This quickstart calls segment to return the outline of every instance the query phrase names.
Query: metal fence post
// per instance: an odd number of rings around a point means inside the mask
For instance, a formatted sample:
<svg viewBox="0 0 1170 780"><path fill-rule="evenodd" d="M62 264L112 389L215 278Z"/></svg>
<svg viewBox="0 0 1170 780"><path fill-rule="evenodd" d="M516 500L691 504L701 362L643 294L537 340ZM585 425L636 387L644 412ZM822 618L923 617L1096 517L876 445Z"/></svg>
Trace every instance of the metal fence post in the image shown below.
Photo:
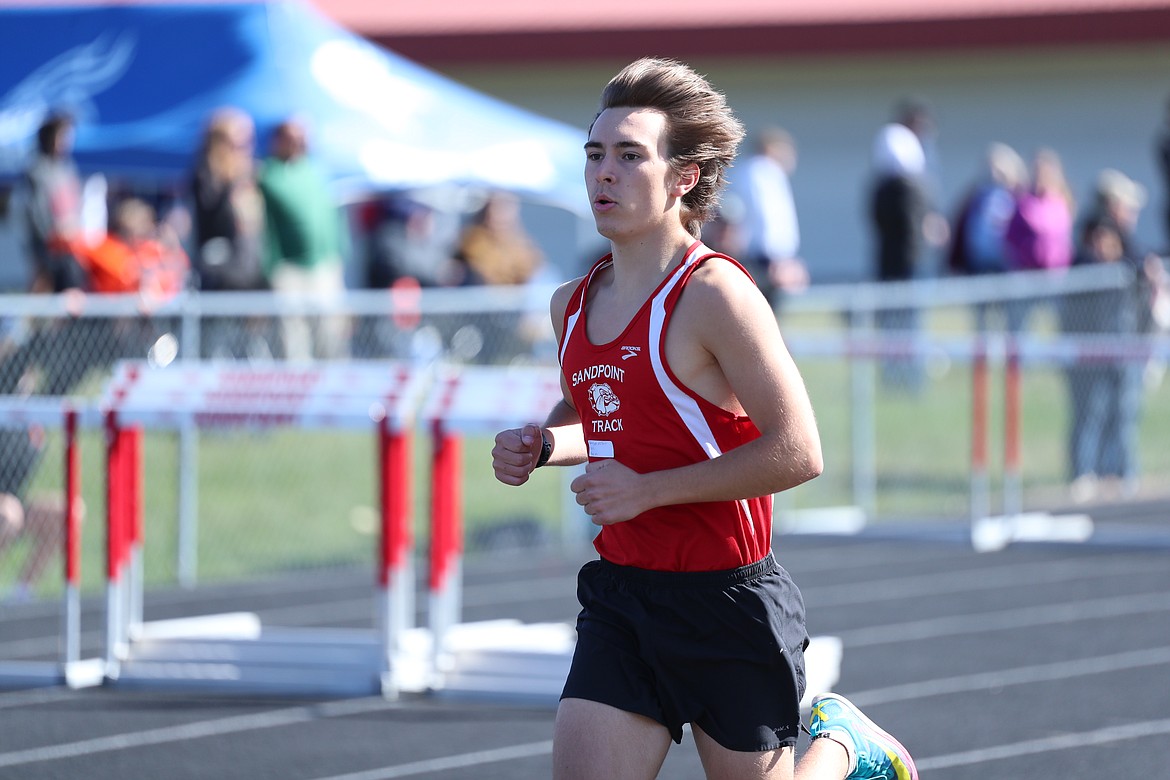
<svg viewBox="0 0 1170 780"><path fill-rule="evenodd" d="M197 583L198 551L198 468L199 434L192 415L188 415L178 430L179 447L178 468L179 501L178 510L178 527L176 571L179 586L192 589ZM189 290L183 297L182 308L182 340L181 359L185 361L200 361L202 318L199 303L199 293Z"/></svg>
<svg viewBox="0 0 1170 780"><path fill-rule="evenodd" d="M970 499L970 519L973 531L978 523L990 515L990 487L988 465L988 421L989 387L987 342L982 334L976 337L974 354L971 362L972 378Z"/></svg>
<svg viewBox="0 0 1170 780"><path fill-rule="evenodd" d="M1003 515L1008 518L1020 515L1023 510L1023 484L1021 466L1021 430L1022 416L1021 371L1019 345L1015 336L1009 336L1006 350L1004 404L1004 423L1003 500Z"/></svg>
<svg viewBox="0 0 1170 780"><path fill-rule="evenodd" d="M850 334L851 348L847 350L846 358L849 362L850 383L852 458L852 488L854 504L861 508L867 519L871 519L876 515L875 416L874 412L875 392L874 359L861 356L856 349L859 343L874 336L874 314L871 308L850 311L851 330Z"/></svg>
<svg viewBox="0 0 1170 780"><path fill-rule="evenodd" d="M179 445L179 491L177 558L177 577L180 587L193 588L197 582L198 553L198 464L199 434L192 414L186 414L178 433Z"/></svg>

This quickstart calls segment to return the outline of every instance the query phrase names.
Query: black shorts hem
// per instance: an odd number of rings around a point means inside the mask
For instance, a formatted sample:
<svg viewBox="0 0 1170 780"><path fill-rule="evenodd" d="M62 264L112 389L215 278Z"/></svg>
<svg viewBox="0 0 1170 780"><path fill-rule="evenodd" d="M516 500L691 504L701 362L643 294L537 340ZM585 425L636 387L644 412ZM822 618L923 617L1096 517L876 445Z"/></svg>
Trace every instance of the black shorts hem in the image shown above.
<svg viewBox="0 0 1170 780"><path fill-rule="evenodd" d="M742 749L729 747L721 744L725 749L732 750L736 752L746 752L755 753L770 752L789 747L795 748L798 743L798 737L785 738L774 743L768 743L761 747L744 750Z"/></svg>

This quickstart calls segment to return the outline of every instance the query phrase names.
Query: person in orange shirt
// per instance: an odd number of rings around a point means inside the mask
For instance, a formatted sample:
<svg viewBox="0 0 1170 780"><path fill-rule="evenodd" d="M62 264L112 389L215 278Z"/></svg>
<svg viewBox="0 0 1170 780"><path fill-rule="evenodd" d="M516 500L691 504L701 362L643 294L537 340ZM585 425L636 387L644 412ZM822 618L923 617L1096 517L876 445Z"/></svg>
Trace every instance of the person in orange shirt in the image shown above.
<svg viewBox="0 0 1170 780"><path fill-rule="evenodd" d="M169 298L183 289L189 264L188 257L176 241L167 241L158 229L153 208L141 199L129 198L120 203L115 210L110 232L104 241L87 253L86 260L90 291L97 293L140 293L148 299L157 300Z"/></svg>

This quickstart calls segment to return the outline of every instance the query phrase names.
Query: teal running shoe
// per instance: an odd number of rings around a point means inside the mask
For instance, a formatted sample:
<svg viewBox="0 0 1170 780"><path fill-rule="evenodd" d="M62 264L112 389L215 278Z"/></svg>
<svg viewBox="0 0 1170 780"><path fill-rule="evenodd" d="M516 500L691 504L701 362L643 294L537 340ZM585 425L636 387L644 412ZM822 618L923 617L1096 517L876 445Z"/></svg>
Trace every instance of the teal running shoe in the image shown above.
<svg viewBox="0 0 1170 780"><path fill-rule="evenodd" d="M867 718L857 707L840 695L829 693L813 698L810 733L813 738L830 734L840 743L851 746L850 756L854 763L846 780L919 780L917 771L911 755L899 742Z"/></svg>

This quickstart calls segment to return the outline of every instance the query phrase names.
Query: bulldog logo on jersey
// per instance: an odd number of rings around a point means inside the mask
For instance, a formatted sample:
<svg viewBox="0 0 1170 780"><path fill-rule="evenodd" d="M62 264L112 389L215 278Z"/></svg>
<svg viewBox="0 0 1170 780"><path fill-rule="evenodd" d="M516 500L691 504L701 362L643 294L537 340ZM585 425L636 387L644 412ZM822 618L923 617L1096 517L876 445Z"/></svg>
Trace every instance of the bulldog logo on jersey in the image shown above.
<svg viewBox="0 0 1170 780"><path fill-rule="evenodd" d="M600 416L608 416L620 409L620 401L608 383L595 383L589 387L588 392L589 401L596 414Z"/></svg>

